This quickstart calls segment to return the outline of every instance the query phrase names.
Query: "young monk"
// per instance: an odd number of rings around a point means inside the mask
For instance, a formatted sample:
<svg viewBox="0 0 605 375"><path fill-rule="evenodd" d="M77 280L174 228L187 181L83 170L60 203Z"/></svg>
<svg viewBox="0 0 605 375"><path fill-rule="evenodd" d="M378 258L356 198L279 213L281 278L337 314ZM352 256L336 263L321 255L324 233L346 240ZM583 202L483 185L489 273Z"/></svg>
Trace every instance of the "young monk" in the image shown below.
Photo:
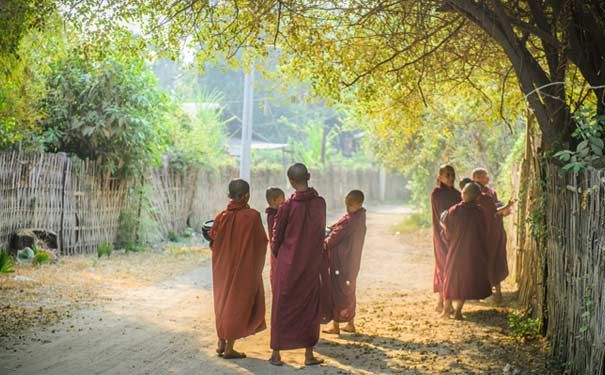
<svg viewBox="0 0 605 375"><path fill-rule="evenodd" d="M495 289L494 299L496 303L501 303L503 299L501 291L501 283L509 274L507 259L506 243L507 239L502 217L510 214L511 201L508 205L496 209L497 213L494 217L495 222L493 222L490 232L489 244L490 258L488 266L490 281ZM487 170L483 168L476 168L472 174L472 178L475 183L479 184L483 193L492 199L493 203L497 207L502 205L498 198L495 190L488 186L490 180L489 175ZM493 211L490 207L489 212Z"/></svg>
<svg viewBox="0 0 605 375"><path fill-rule="evenodd" d="M275 187L271 187L266 190L266 198L268 206L265 211L266 215L266 219L269 236L269 241L271 242L272 233L275 217L277 213L279 205L285 201L285 195L284 191L279 188ZM274 280L273 279L273 275L275 266L276 259L271 252L270 259L270 281Z"/></svg>
<svg viewBox="0 0 605 375"><path fill-rule="evenodd" d="M271 249L276 261L272 284L273 290L273 300L271 322L271 346L273 353L270 359L270 363L277 366L283 365L280 354L281 350L305 348L305 366L316 365L324 362L314 356L313 350L319 338L320 322L320 272L326 221L326 203L313 188L308 187L310 176L304 164L296 163L289 168L287 174L289 181L295 192L283 203L279 206L275 219Z"/></svg>
<svg viewBox="0 0 605 375"><path fill-rule="evenodd" d="M366 231L366 211L363 206L364 198L363 192L359 190L351 190L344 199L347 212L332 228L330 235L324 241L324 247L328 252L330 268L331 307L331 317L333 321L333 327L323 332L333 334L340 334L340 328L339 323L347 323L343 331L352 333L356 332L354 321L356 306L356 280L359 272L362 252Z"/></svg>
<svg viewBox="0 0 605 375"><path fill-rule="evenodd" d="M464 177L459 183L459 188L461 192L467 184L474 181L472 179L468 177Z"/></svg>
<svg viewBox="0 0 605 375"><path fill-rule="evenodd" d="M213 240L211 247L212 253L212 262L214 305L218 340L217 353L227 359L246 358L245 354L234 350L235 340L251 335L266 329L265 314L265 300L262 276L268 240L261 220L260 213L248 206L249 195L249 185L245 180L237 179L229 183L229 195L230 201L226 209L217 215L209 235Z"/></svg>
<svg viewBox="0 0 605 375"><path fill-rule="evenodd" d="M446 240L443 235L439 217L442 213L461 201L460 192L454 188L455 178L455 169L450 165L444 165L439 168L437 180L437 185L433 190L431 194L432 215L433 243L435 259L435 265L433 285L434 287L434 293L438 293L438 297L436 311L440 314L443 310L444 302L442 293L444 274L444 269L448 246Z"/></svg>
<svg viewBox="0 0 605 375"><path fill-rule="evenodd" d="M444 307L441 317L448 318L452 307L452 300L455 305L455 319L462 320L462 309L466 299L483 299L491 296L491 287L488 276L487 269L488 256L487 251L487 234L485 228L484 212L476 201L481 194L480 188L477 184L469 183L464 188L462 194L463 201L450 208L444 218L443 222L448 240L448 251L445 264L445 274L443 287Z"/></svg>

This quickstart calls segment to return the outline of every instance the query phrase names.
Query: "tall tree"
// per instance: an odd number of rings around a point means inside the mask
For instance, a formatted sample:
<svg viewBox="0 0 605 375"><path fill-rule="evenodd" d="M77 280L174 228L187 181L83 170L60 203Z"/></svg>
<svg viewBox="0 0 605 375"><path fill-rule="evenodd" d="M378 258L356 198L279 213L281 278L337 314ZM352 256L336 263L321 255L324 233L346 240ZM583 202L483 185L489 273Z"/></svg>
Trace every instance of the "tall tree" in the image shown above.
<svg viewBox="0 0 605 375"><path fill-rule="evenodd" d="M79 1L71 5L80 7L80 16L107 26L117 17L130 20L136 17L153 38L157 48L173 55L186 42L193 46L202 46L199 57L212 58L219 49L231 57L242 49L258 51L257 57L268 55L268 45L276 46L283 62L288 62L293 73L310 76L317 92L340 99L344 87L351 88L358 103L381 96L415 108L429 102L436 86L445 82L475 85L474 78L477 71L503 81L512 79L511 69L542 130L545 149L557 148L569 141L573 126L572 112L587 99L596 104L599 115L605 112L605 46L605 0L510 0L365 0L341 1L319 0L300 1L272 0L255 1L227 0L218 2L135 0L123 5L113 4L108 12L100 12L96 2Z"/></svg>

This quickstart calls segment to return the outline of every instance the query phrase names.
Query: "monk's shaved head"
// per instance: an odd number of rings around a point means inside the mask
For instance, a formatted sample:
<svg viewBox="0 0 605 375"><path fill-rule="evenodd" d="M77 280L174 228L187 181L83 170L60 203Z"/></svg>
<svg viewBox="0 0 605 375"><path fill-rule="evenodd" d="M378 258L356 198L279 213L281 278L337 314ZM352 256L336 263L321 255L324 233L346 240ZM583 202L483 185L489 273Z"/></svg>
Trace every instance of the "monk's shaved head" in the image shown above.
<svg viewBox="0 0 605 375"><path fill-rule="evenodd" d="M306 184L310 177L309 173L306 166L301 163L297 163L288 168L287 175L291 183L300 184Z"/></svg>
<svg viewBox="0 0 605 375"><path fill-rule="evenodd" d="M249 194L250 188L249 184L245 180L239 179L233 179L229 184L229 198L238 200L243 198L247 194Z"/></svg>
<svg viewBox="0 0 605 375"><path fill-rule="evenodd" d="M470 178L466 177L459 182L459 186L461 190L464 189L465 186L474 181Z"/></svg>
<svg viewBox="0 0 605 375"><path fill-rule="evenodd" d="M279 198L285 197L285 194L283 190L279 188L275 187L269 187L266 191L266 199L268 203L270 203Z"/></svg>
<svg viewBox="0 0 605 375"><path fill-rule="evenodd" d="M465 202L469 202L473 201L477 199L481 193L481 187L476 183L472 182L467 184L464 188L462 193L463 199Z"/></svg>
<svg viewBox="0 0 605 375"><path fill-rule="evenodd" d="M477 168L473 170L472 175L472 179L475 180L484 176L488 174L488 171L484 168Z"/></svg>
<svg viewBox="0 0 605 375"><path fill-rule="evenodd" d="M348 193L346 197L353 203L363 204L365 198L363 192L360 190L353 190Z"/></svg>

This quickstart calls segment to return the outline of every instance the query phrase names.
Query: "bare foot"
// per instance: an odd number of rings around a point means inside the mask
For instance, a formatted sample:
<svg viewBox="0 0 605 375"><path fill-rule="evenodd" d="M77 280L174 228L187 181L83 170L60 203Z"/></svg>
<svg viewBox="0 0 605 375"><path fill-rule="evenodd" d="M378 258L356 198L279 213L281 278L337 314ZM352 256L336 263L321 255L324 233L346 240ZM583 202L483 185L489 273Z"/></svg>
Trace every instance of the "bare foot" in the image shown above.
<svg viewBox="0 0 605 375"><path fill-rule="evenodd" d="M463 316L461 312L462 311L456 311L455 314L454 319L460 321L464 320Z"/></svg>
<svg viewBox="0 0 605 375"><path fill-rule="evenodd" d="M450 312L444 310L439 316L440 319L449 319L450 317Z"/></svg>
<svg viewBox="0 0 605 375"><path fill-rule="evenodd" d="M443 303L438 303L435 308L435 311L438 313L442 313L444 308L444 307Z"/></svg>
<svg viewBox="0 0 605 375"><path fill-rule="evenodd" d="M342 331L350 333L356 333L356 328L353 324L349 323L344 327L343 326Z"/></svg>
<svg viewBox="0 0 605 375"><path fill-rule="evenodd" d="M241 353L234 350L233 351L224 353L223 356L224 359L239 359L246 358L246 357L245 353Z"/></svg>
<svg viewBox="0 0 605 375"><path fill-rule="evenodd" d="M217 347L216 352L219 356L222 356L225 351L225 348L226 344L225 340L219 339L217 343Z"/></svg>
<svg viewBox="0 0 605 375"><path fill-rule="evenodd" d="M310 366L319 365L323 363L324 363L324 361L323 359L319 359L313 356L309 357L306 357L305 362L305 366Z"/></svg>
<svg viewBox="0 0 605 375"><path fill-rule="evenodd" d="M274 366L283 366L284 363L281 361L281 357L278 355L276 356L274 355L273 354L269 360L269 363Z"/></svg>
<svg viewBox="0 0 605 375"><path fill-rule="evenodd" d="M339 335L340 333L340 329L337 329L333 327L332 328L323 330L322 332L328 334L334 334Z"/></svg>

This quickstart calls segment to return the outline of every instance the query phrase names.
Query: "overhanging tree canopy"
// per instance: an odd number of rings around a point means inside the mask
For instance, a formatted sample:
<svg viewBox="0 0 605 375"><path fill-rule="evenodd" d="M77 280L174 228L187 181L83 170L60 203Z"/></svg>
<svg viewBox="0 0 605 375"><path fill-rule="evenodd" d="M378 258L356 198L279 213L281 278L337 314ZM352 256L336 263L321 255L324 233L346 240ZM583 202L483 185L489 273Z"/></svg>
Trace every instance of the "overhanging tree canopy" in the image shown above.
<svg viewBox="0 0 605 375"><path fill-rule="evenodd" d="M102 30L136 20L151 37L158 51L175 55L185 43L199 47L201 58L212 58L219 51L233 57L242 48L258 52L256 57L270 54L268 46L277 46L276 53L291 71L311 78L314 87L319 93L338 99L352 96L357 103L375 103L378 97L388 103L405 106L410 110L426 105L444 90L451 90L464 85L477 88L478 77L505 86L513 80L512 70L542 129L545 148L557 148L567 142L573 129L572 112L587 100L596 104L598 113L605 113L605 12L605 1L541 0L513 1L494 0L344 1L311 0L302 2L273 0L253 1L228 0L211 2L184 1L136 0L99 8L96 2L78 1L68 5L75 9L81 25L97 24L92 30Z"/></svg>

